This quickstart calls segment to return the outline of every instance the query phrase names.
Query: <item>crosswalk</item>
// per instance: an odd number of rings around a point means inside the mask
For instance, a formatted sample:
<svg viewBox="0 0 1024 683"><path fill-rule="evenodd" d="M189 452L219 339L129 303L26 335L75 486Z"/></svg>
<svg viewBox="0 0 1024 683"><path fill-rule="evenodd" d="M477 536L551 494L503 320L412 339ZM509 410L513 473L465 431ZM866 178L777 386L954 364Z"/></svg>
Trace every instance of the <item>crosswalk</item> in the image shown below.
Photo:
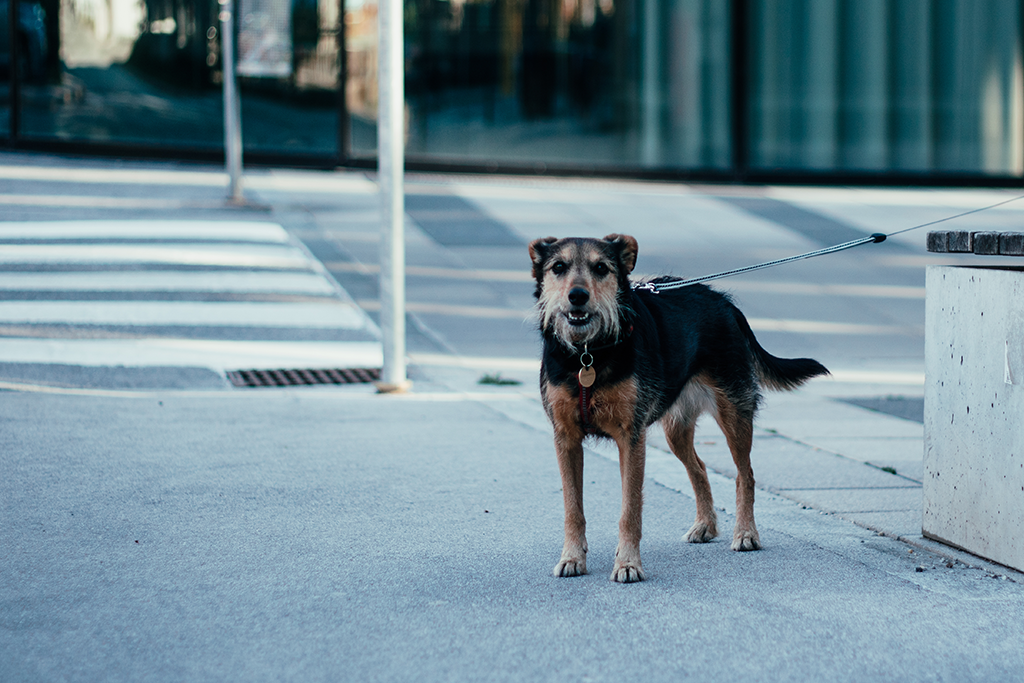
<svg viewBox="0 0 1024 683"><path fill-rule="evenodd" d="M246 369L313 368L371 368L381 366L380 331L309 253L282 226L268 222L214 221L117 221L0 222L0 364L55 364L100 367L204 367L221 374Z"/></svg>

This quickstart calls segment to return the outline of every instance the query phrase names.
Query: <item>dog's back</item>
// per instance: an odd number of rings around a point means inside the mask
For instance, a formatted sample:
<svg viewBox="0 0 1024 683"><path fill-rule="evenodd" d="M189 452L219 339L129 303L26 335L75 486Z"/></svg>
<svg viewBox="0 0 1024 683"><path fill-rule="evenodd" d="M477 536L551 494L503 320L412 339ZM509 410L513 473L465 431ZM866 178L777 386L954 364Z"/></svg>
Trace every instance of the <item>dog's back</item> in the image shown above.
<svg viewBox="0 0 1024 683"><path fill-rule="evenodd" d="M638 373L664 385L662 399L665 410L675 401L688 383L696 377L711 381L739 407L750 411L751 418L760 400L759 387L775 390L787 390L795 388L813 377L828 374L828 370L816 360L806 358L790 359L776 357L765 350L757 340L745 317L727 295L703 285L694 285L683 288L653 292L642 288L631 292L629 307L633 321ZM656 284L674 282L675 278L662 277L651 281Z"/></svg>

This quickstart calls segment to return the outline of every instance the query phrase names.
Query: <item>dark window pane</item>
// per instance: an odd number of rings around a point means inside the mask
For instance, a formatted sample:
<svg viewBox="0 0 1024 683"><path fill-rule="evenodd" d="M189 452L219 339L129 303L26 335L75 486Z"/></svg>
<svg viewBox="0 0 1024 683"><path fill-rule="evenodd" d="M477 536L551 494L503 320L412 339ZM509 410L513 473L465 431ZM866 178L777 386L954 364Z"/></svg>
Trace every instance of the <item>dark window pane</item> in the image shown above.
<svg viewBox="0 0 1024 683"><path fill-rule="evenodd" d="M756 167L774 169L931 172L938 171L1016 175L1024 174L1024 78L1021 67L1020 4L1018 0L990 0L978 3L967 0L753 0L752 5L751 163Z"/></svg>
<svg viewBox="0 0 1024 683"><path fill-rule="evenodd" d="M637 168L727 168L731 155L729 133L729 3L718 0L500 0L460 1L414 0L406 3L406 92L409 117L408 157L476 163L549 164L569 166ZM350 113L353 152L368 155L375 149L376 81L376 4L366 1L347 3L348 73L347 100Z"/></svg>
<svg viewBox="0 0 1024 683"><path fill-rule="evenodd" d="M220 149L223 143L219 8L216 0L53 0L59 22L57 50L44 80L28 82L24 87L21 134L27 137L166 146L182 149ZM339 0L298 0L239 0L239 77L241 85L245 150L337 156Z"/></svg>
<svg viewBox="0 0 1024 683"><path fill-rule="evenodd" d="M10 135L13 78L17 77L23 98L27 88L43 87L50 83L59 72L57 52L58 40L57 11L56 0L0 0L0 119L0 134Z"/></svg>

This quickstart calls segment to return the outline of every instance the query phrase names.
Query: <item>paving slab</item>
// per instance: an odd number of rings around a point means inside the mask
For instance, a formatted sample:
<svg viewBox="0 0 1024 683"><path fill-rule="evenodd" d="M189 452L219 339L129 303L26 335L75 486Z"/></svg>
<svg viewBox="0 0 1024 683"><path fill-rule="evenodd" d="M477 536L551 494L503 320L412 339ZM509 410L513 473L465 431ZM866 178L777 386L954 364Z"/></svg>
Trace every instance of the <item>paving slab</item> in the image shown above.
<svg viewBox="0 0 1024 683"><path fill-rule="evenodd" d="M916 455L923 454L923 437L911 437L907 438L893 437L848 437L844 438L816 437L812 442L815 446L834 452L841 453L847 457L867 463L877 463L895 460L909 460Z"/></svg>
<svg viewBox="0 0 1024 683"><path fill-rule="evenodd" d="M814 487L819 488L851 487L880 488L895 486L917 486L921 484L894 477L888 473L859 461L843 457L832 452L813 448L779 435L755 437L751 454L756 482L761 486L773 489ZM712 445L706 442L697 444L697 452L707 465L726 476L735 477L735 469L731 455L725 446L724 437Z"/></svg>
<svg viewBox="0 0 1024 683"><path fill-rule="evenodd" d="M923 425L917 422L887 415L840 402L822 402L806 394L771 395L759 416L759 423L804 440L811 440L824 437L833 438L863 438L868 437L923 438Z"/></svg>
<svg viewBox="0 0 1024 683"><path fill-rule="evenodd" d="M920 539L922 532L922 517L920 509L915 508L910 510L891 510L882 512L858 511L837 513L839 517L849 520L867 529L883 533L892 537L903 539Z"/></svg>
<svg viewBox="0 0 1024 683"><path fill-rule="evenodd" d="M780 490L782 494L809 505L831 512L845 513L866 512L919 512L922 505L921 487L905 487L879 488L786 489Z"/></svg>

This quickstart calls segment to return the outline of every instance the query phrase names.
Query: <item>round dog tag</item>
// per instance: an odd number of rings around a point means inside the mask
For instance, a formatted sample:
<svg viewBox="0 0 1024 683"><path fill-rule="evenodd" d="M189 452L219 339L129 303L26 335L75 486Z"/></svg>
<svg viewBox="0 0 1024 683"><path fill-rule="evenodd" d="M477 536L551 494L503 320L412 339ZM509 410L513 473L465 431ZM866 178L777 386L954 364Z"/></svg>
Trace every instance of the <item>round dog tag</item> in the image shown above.
<svg viewBox="0 0 1024 683"><path fill-rule="evenodd" d="M594 383L596 379L596 372L591 366L581 368L578 374L578 380L580 385L587 388L591 387Z"/></svg>

